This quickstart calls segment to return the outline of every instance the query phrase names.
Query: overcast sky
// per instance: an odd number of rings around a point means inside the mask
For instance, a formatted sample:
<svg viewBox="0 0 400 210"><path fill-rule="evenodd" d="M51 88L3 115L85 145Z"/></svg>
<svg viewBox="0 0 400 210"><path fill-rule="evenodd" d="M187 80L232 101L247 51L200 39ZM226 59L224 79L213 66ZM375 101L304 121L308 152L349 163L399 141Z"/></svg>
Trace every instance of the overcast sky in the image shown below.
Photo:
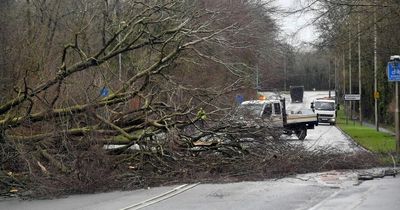
<svg viewBox="0 0 400 210"><path fill-rule="evenodd" d="M296 31L297 32L296 36L290 38L288 41L295 45L299 45L303 42L310 42L314 41L317 37L315 29L313 26L307 26L311 22L312 16L311 14L297 14L295 15L290 15L289 17L279 18L278 21L285 33L289 35L293 35ZM275 4L283 9L301 9L300 0L276 0Z"/></svg>

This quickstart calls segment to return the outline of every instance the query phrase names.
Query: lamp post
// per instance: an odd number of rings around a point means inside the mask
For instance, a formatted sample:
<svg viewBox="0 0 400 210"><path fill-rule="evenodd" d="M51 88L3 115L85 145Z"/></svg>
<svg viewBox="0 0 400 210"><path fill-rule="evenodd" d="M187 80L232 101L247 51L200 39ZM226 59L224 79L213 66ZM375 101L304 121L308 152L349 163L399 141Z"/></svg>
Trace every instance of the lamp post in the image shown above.
<svg viewBox="0 0 400 210"><path fill-rule="evenodd" d="M376 6L374 9L374 50L374 103L375 121L375 126L377 131L379 131L378 109L378 103L379 93L377 87L377 67L378 69L377 62L377 34L378 36L377 29L377 15Z"/></svg>

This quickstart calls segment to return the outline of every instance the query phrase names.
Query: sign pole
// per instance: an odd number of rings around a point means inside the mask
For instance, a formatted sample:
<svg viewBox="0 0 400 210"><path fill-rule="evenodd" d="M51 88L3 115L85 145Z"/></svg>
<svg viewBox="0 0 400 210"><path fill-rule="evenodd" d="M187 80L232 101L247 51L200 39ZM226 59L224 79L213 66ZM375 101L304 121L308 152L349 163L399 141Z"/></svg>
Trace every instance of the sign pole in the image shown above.
<svg viewBox="0 0 400 210"><path fill-rule="evenodd" d="M346 115L346 126L348 123L348 118L349 120L348 112L348 108L347 104L348 106L348 101L345 101L345 105Z"/></svg>
<svg viewBox="0 0 400 210"><path fill-rule="evenodd" d="M395 123L396 141L396 154L399 155L400 151L400 139L399 116L399 97L398 82L396 82L395 87L395 101L396 105L395 110Z"/></svg>
<svg viewBox="0 0 400 210"><path fill-rule="evenodd" d="M345 94L344 96L345 104L346 107L347 102L358 101L360 103L361 98L361 94ZM347 116L346 114L346 124L348 124L349 118L348 114ZM353 120L353 124L355 125L355 121L356 120L352 119ZM350 109L351 111L351 106Z"/></svg>
<svg viewBox="0 0 400 210"><path fill-rule="evenodd" d="M391 56L390 61L388 64L387 69L387 73L389 82L395 82L395 122L396 142L396 153L397 157L399 157L400 149L400 133L399 112L399 89L398 84L400 80L400 56L398 55L393 55L395 56Z"/></svg>

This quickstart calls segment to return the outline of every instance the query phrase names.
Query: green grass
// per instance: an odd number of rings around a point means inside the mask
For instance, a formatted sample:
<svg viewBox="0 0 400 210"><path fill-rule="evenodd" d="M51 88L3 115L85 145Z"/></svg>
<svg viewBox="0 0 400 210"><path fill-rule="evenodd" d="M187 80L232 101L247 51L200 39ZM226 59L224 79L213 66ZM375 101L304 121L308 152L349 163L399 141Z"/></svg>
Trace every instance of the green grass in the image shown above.
<svg viewBox="0 0 400 210"><path fill-rule="evenodd" d="M395 137L389 134L381 132L378 132L373 128L362 126L357 121L354 125L353 121L349 120L348 124L346 124L346 118L343 109L338 111L337 127L339 127L359 144L365 148L373 152L378 153L382 153L382 154L395 152L396 146Z"/></svg>

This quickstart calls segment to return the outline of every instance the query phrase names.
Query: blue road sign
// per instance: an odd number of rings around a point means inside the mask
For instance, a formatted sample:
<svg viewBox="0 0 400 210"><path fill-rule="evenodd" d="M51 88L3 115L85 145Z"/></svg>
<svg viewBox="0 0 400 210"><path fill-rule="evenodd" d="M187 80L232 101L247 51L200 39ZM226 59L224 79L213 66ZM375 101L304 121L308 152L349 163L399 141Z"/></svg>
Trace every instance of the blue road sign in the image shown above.
<svg viewBox="0 0 400 210"><path fill-rule="evenodd" d="M244 100L244 96L240 95L237 95L236 98L236 103L241 104Z"/></svg>
<svg viewBox="0 0 400 210"><path fill-rule="evenodd" d="M394 61L392 61L388 63L387 68L388 80L393 82L397 82L400 81L400 62Z"/></svg>
<svg viewBox="0 0 400 210"><path fill-rule="evenodd" d="M103 87L100 92L100 95L104 97L108 96L109 94L109 89L107 87Z"/></svg>

